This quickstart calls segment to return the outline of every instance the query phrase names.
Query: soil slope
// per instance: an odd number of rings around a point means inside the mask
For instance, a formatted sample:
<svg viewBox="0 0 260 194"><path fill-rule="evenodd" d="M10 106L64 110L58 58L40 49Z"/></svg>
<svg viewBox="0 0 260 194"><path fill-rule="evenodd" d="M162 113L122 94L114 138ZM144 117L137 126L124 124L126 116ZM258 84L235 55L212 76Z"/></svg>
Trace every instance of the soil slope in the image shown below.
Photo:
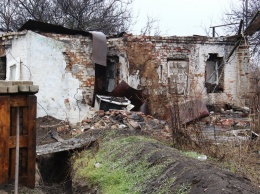
<svg viewBox="0 0 260 194"><path fill-rule="evenodd" d="M99 150L95 155L87 153L82 155L74 161L73 167L74 167L73 183L75 193L86 193L87 191L91 193L143 193L147 194L168 193L188 193L197 194L208 193L213 194L224 193L241 194L260 193L258 188L247 179L230 172L222 170L209 163L211 161L202 161L184 156L181 152L152 139L146 138L131 134L127 131L113 131L106 134L100 143ZM93 167L94 164L102 164L97 168ZM110 181L114 188L111 187L107 181ZM113 178L118 179L113 182Z"/></svg>

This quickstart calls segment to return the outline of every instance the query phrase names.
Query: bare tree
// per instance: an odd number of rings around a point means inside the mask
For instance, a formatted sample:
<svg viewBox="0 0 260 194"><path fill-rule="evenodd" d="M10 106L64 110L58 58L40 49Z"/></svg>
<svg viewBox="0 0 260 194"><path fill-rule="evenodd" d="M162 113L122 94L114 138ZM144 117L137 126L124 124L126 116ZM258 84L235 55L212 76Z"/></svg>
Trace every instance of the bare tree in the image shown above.
<svg viewBox="0 0 260 194"><path fill-rule="evenodd" d="M15 17L15 8L11 0L4 0L0 1L0 23L2 30L8 32L13 30L12 25L14 21L13 20Z"/></svg>
<svg viewBox="0 0 260 194"><path fill-rule="evenodd" d="M239 23L241 19L242 21L243 19L243 28L242 32L245 30L251 20L260 9L260 1L258 0L240 0L240 4L235 6L236 5L231 5L230 9L227 11L225 13L223 20L225 24L235 23ZM260 48L259 50L260 42L260 31L256 31L252 36L248 37L248 39L252 47L252 53L258 55L259 58L260 56ZM239 25L229 25L231 26L226 26L226 31L230 33L236 34L238 33Z"/></svg>
<svg viewBox="0 0 260 194"><path fill-rule="evenodd" d="M73 29L84 30L95 30L102 31L107 34L114 33L127 30L131 22L132 14L130 6L133 0L11 0L3 0L4 5L0 9L0 21L2 26L9 21L9 30L17 30L24 23L29 19L56 24L62 25L69 28ZM11 10L12 15L8 14L7 10ZM1 21L6 21L4 23Z"/></svg>
<svg viewBox="0 0 260 194"><path fill-rule="evenodd" d="M159 21L156 19L150 16L147 16L147 18L145 26L141 29L140 33L143 35L150 35L148 36L152 35L152 31L154 36L158 36L162 33L161 32L159 25Z"/></svg>

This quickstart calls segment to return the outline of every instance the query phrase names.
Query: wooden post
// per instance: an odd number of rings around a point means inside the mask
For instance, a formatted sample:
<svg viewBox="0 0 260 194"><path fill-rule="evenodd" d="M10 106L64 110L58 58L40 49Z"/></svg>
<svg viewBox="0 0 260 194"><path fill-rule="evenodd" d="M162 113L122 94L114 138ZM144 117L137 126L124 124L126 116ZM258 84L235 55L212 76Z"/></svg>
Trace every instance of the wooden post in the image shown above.
<svg viewBox="0 0 260 194"><path fill-rule="evenodd" d="M18 194L18 190L19 174L19 147L20 143L19 145L20 133L20 128L19 115L20 117L19 111L19 107L17 107L16 110L17 114L16 115L16 155L15 172L15 192L13 193Z"/></svg>
<svg viewBox="0 0 260 194"><path fill-rule="evenodd" d="M9 156L8 139L10 128L10 99L6 96L0 96L0 141L0 184L7 184L9 175L8 176L9 162Z"/></svg>

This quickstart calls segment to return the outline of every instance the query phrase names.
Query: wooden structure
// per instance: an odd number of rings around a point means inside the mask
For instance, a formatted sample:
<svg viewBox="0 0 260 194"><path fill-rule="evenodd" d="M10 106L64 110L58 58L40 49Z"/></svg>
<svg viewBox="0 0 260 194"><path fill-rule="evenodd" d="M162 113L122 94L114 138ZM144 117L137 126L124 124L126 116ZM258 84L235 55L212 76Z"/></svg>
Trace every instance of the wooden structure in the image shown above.
<svg viewBox="0 0 260 194"><path fill-rule="evenodd" d="M96 138L70 138L72 139L65 140L58 142L48 144L44 145L40 145L36 147L36 152L37 156L47 154L59 152L70 150L79 149L86 147L87 148L93 143L96 141Z"/></svg>
<svg viewBox="0 0 260 194"><path fill-rule="evenodd" d="M16 143L17 109L19 113L20 144L19 142L19 183L25 186L32 188L35 186L35 173L36 151L36 108L37 102L36 97L37 96L33 95L35 92L30 91L30 87L17 85L17 87L10 86L1 86L2 81L0 84L0 89L2 89L0 92L0 184L13 183L15 178L16 150ZM7 87L7 91L3 90L4 87ZM24 88L28 88L28 91L24 90ZM17 88L17 91L15 90L12 89ZM23 84L22 82L17 84Z"/></svg>

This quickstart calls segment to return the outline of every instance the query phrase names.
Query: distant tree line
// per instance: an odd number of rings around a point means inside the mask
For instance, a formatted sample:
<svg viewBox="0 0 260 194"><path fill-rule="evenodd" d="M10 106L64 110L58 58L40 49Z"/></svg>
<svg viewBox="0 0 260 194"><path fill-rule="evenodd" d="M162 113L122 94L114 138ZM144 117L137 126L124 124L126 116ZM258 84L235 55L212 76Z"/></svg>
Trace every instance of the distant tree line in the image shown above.
<svg viewBox="0 0 260 194"><path fill-rule="evenodd" d="M38 21L60 25L68 28L80 30L92 30L101 31L107 34L120 32L128 30L130 26L132 17L132 11L130 6L133 0L0 0L0 26L3 31L15 31L21 27L26 21L30 19Z"/></svg>

